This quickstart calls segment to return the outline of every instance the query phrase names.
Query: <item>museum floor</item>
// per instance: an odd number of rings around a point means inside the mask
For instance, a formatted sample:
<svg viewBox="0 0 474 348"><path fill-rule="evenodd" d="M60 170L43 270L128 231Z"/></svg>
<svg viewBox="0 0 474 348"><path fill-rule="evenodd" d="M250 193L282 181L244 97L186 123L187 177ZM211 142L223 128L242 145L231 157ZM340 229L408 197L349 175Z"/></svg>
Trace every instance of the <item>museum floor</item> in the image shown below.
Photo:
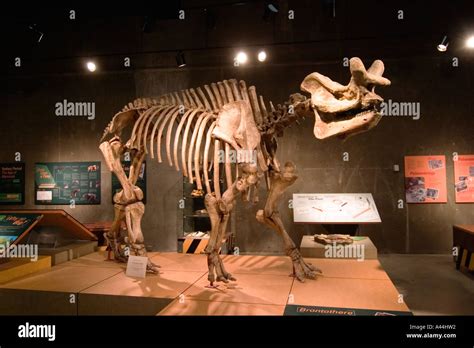
<svg viewBox="0 0 474 348"><path fill-rule="evenodd" d="M379 254L379 259L383 267L388 274L400 293L404 295L405 301L414 315L474 315L474 277L465 272L455 271L452 255L400 254Z"/></svg>
<svg viewBox="0 0 474 348"><path fill-rule="evenodd" d="M227 269L239 280L229 284L221 284L216 288L210 288L207 279L207 264L205 255L170 253L151 254L153 262L160 265L162 272L158 275L148 275L145 280L127 277L124 272L125 265L105 260L103 252L96 252L40 272L0 285L0 314L21 314L88 315L100 314L187 315L279 315L295 313L297 306L323 308L339 308L378 312L406 314L409 310L405 304L399 302L399 293L377 260L366 260L362 263L356 260L308 259L324 271L324 275L315 280L311 280L301 283L288 276L292 269L290 259L282 256L224 256Z"/></svg>
<svg viewBox="0 0 474 348"><path fill-rule="evenodd" d="M152 261L162 266L160 275L148 275L146 279L129 278L124 274L125 265L105 260L104 252L96 252L25 277L0 285L0 314L98 315L293 315L301 308L323 309L340 308L362 310L362 315L374 315L375 311L385 315L411 311L414 315L455 314L474 314L474 285L472 277L455 270L452 258L444 255L379 255L379 260L366 260L360 263L356 260L307 259L325 272L317 279L301 283L288 276L292 268L288 257L247 255L224 257L226 268L238 278L237 282L222 284L214 288L208 287L206 257L202 255L171 253L151 253ZM406 305L400 301L399 293L403 295ZM371 314L363 313L372 310Z"/></svg>

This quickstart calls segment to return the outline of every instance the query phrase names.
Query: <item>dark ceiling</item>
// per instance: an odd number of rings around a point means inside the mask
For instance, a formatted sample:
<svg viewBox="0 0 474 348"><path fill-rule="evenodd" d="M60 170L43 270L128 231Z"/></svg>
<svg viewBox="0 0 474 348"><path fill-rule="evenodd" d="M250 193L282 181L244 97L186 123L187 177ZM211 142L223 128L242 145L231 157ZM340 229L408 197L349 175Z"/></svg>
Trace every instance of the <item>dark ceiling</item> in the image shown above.
<svg viewBox="0 0 474 348"><path fill-rule="evenodd" d="M104 71L123 70L123 57L130 57L132 61L131 69L162 68L177 68L174 58L177 51L184 50L189 68L232 64L232 58L237 49L243 48L251 51L263 48L269 50L272 64L296 64L304 62L324 62L354 55L394 58L420 56L441 56L435 47L445 34L450 38L449 55L474 55L474 51L466 51L463 46L466 35L474 35L474 0L434 1L425 0L395 1L305 0L273 1L280 7L277 15L265 11L268 1L224 1L185 0L181 1L157 1L157 5L130 3L126 6L107 2L105 8L98 8L96 4L83 2L79 5L53 9L32 5L12 9L2 13L2 29L5 51L1 58L2 67L7 74L65 73L81 71L81 60L96 58ZM16 69L14 65L15 57L21 57L23 69ZM185 19L178 19L179 10L185 10ZM69 19L70 9L75 10L76 19ZM294 10L294 19L288 19L288 10ZM398 18L399 10L403 11L403 19ZM42 33L42 41L36 42Z"/></svg>

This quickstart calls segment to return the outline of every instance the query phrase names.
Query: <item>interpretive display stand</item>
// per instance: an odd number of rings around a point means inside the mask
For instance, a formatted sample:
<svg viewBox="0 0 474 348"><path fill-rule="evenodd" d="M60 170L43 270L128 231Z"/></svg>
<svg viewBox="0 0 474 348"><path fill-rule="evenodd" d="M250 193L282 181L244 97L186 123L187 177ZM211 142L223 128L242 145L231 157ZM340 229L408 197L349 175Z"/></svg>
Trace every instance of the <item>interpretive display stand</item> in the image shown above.
<svg viewBox="0 0 474 348"><path fill-rule="evenodd" d="M381 222L372 194L368 193L349 193L337 194L312 193L308 194L293 194L293 211L295 223L318 224L322 225L329 234L342 234L357 235L359 231L359 226L363 224L376 224Z"/></svg>
<svg viewBox="0 0 474 348"><path fill-rule="evenodd" d="M305 235L302 239L300 246L300 252L303 257L318 258L336 258L359 259L377 259L378 254L377 249L369 237L354 236L350 238L354 239L351 244L335 246L316 242L313 236Z"/></svg>
<svg viewBox="0 0 474 348"><path fill-rule="evenodd" d="M11 221L15 221L13 226L4 226L6 236L0 235L0 238L13 238L16 233L15 244L29 244L38 246L39 255L44 255L51 256L53 265L58 264L83 255L94 252L97 245L97 237L92 233L83 225L68 213L61 209L53 209L49 210L4 210L0 211L0 219L3 215L5 221L9 221L8 225L12 225ZM0 221L0 233L2 233L2 222Z"/></svg>
<svg viewBox="0 0 474 348"><path fill-rule="evenodd" d="M0 211L0 245L15 245L22 241L35 226L41 221L44 216L43 214L34 212L16 211Z"/></svg>

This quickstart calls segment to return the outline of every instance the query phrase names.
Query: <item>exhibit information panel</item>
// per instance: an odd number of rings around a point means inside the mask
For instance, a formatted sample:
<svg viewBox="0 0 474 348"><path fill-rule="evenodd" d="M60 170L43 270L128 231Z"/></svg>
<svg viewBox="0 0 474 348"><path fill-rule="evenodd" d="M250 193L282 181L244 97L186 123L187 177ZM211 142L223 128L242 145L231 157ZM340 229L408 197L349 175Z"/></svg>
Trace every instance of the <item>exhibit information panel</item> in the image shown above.
<svg viewBox="0 0 474 348"><path fill-rule="evenodd" d="M15 162L17 163L0 163L0 204L5 205L21 205L25 203L25 163Z"/></svg>
<svg viewBox="0 0 474 348"><path fill-rule="evenodd" d="M49 163L35 163L35 204L64 205L69 205L74 204L78 205L93 204L100 204L101 198L101 171L100 162L54 162Z"/></svg>
<svg viewBox="0 0 474 348"><path fill-rule="evenodd" d="M474 202L474 155L459 155L456 161L454 161L454 169L455 191L456 203L470 203Z"/></svg>
<svg viewBox="0 0 474 348"><path fill-rule="evenodd" d="M407 203L447 203L446 175L446 162L444 154L437 156L405 156L405 191Z"/></svg>
<svg viewBox="0 0 474 348"><path fill-rule="evenodd" d="M143 199L142 201L145 205L146 201L146 162L144 161L141 166L140 170L136 184L143 192ZM113 196L121 190L123 189L116 175L112 171L112 203L113 201ZM122 161L122 166L127 177L129 176L131 161Z"/></svg>
<svg viewBox="0 0 474 348"><path fill-rule="evenodd" d="M42 214L26 213L11 213L6 214L2 213L0 216L0 246L11 245L15 243L18 239L40 220L43 216Z"/></svg>
<svg viewBox="0 0 474 348"><path fill-rule="evenodd" d="M312 194L293 194L293 211L295 223L313 223L336 224L351 224L378 223L382 222L371 193L354 193L332 194L314 193Z"/></svg>

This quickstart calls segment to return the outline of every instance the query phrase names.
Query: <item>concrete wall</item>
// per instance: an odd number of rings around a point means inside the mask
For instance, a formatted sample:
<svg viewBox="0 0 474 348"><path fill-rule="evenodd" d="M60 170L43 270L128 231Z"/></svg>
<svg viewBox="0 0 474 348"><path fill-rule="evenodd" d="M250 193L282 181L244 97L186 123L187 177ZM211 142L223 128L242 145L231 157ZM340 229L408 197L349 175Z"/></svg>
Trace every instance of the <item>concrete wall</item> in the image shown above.
<svg viewBox="0 0 474 348"><path fill-rule="evenodd" d="M291 159L296 163L300 178L285 195L281 210L282 217L292 238L298 243L303 235L322 231L316 226L292 224L292 211L286 206L293 192L369 192L373 194L383 222L377 225L362 226L361 234L370 236L381 252L403 252L426 253L449 252L452 240L451 225L459 223L474 223L473 204L454 204L452 153L474 154L474 102L471 97L473 68L467 65L451 69L437 59L393 59L387 62L386 76L392 80L392 86L378 91L387 100L421 102L421 118L416 121L406 117L385 117L373 131L352 137L345 142L334 139L319 142L312 134L313 120L309 119L287 130L284 137L280 139L279 156L281 163ZM316 71L323 73L342 83L347 83L349 72L339 62L319 65L268 65L264 67L145 70L133 72L33 76L7 79L6 92L0 98L2 127L0 131L0 162L13 161L15 152L20 152L27 165L25 208L46 208L34 205L34 163L42 161L89 161L102 159L98 147L98 140L111 117L124 105L138 96L155 95L234 77L255 85L259 93L275 103L284 102L290 94L298 91L300 83L307 74ZM146 244L156 250L176 250L176 236L182 228L182 214L177 206L182 194L182 176L164 164L159 165L149 158L146 213L143 222ZM448 204L434 204L406 205L405 209L397 209L397 199L404 199L403 155L447 155ZM240 203L236 209L237 244L242 252L265 253L280 253L283 245L276 234L255 221L255 212L264 205L265 192L262 188L259 206L246 206ZM113 210L111 202L110 174L102 160L102 204L98 206L57 207L66 210L83 222L113 219ZM71 101L94 101L96 105L96 119L55 117L53 104L64 99ZM349 152L350 162L342 162L342 152ZM392 169L393 164L400 164L401 172L395 173Z"/></svg>

